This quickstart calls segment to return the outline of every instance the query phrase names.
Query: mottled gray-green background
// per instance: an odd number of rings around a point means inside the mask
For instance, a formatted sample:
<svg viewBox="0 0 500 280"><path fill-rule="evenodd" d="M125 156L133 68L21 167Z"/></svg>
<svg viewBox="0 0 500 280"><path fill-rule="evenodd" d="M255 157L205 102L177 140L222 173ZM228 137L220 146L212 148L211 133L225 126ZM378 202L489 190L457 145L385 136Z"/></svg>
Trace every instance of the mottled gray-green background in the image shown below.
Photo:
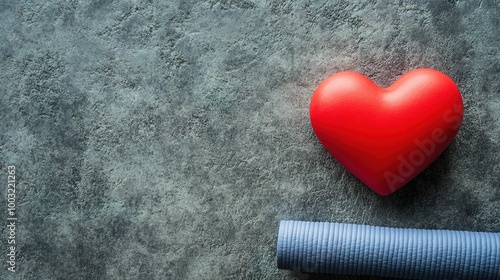
<svg viewBox="0 0 500 280"><path fill-rule="evenodd" d="M6 224L7 164L17 166L17 273L7 272L7 229L2 230L1 279L379 279L367 277L334 277L277 270L275 250L279 220L339 221L388 226L493 231L500 231L500 2L493 0L469 1L317 1L212 0L206 1L0 0L0 152L1 182L0 219ZM437 161L401 190L388 197L379 197L353 177L326 152L314 135L309 122L309 100L316 86L327 76L346 69L363 73L382 86L387 86L406 71L426 66L446 73L456 81L463 95L465 108L464 122L456 139Z"/></svg>

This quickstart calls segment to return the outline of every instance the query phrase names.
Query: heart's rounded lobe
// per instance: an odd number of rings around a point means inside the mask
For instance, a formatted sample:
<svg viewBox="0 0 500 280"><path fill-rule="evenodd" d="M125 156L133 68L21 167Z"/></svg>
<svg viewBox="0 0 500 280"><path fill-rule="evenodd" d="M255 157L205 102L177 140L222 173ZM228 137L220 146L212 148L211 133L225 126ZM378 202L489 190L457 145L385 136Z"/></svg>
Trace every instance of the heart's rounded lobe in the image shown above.
<svg viewBox="0 0 500 280"><path fill-rule="evenodd" d="M344 72L333 75L324 80L315 91L312 97L310 107L310 116L313 129L319 140L331 155L348 170L379 195L387 195L396 191L416 176L441 154L457 134L463 118L463 104L461 95L457 86L449 77L438 71L430 69L417 69L407 73L387 88L380 88L365 76L354 72Z"/></svg>

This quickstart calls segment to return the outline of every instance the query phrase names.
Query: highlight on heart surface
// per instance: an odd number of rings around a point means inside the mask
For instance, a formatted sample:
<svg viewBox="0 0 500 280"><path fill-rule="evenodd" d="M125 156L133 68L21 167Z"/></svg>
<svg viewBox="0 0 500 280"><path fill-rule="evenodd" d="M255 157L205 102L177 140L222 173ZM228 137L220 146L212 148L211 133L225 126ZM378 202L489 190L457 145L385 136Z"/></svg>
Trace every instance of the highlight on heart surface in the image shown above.
<svg viewBox="0 0 500 280"><path fill-rule="evenodd" d="M463 104L460 92L453 80L437 70L429 69L417 69L407 73L387 88L379 87L365 76L354 72L343 72L330 76L321 83L313 94L310 106L310 116L313 129L319 140L330 154L348 170L379 195L388 195L399 189L420 173L443 152L457 134L463 118Z"/></svg>

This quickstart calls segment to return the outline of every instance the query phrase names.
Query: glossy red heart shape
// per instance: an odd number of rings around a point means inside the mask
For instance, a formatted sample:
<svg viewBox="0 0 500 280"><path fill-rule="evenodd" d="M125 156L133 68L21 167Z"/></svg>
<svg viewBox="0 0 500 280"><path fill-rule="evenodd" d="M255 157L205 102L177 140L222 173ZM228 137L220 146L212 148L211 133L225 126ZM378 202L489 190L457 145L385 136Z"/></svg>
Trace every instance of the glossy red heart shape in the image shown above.
<svg viewBox="0 0 500 280"><path fill-rule="evenodd" d="M388 195L396 191L416 176L441 154L457 134L463 118L463 102L458 88L451 78L438 71L430 69L417 69L407 73L387 88L379 87L365 76L354 72L344 72L332 75L323 81L314 92L310 106L310 116L313 129L319 140L331 155L348 170L379 195Z"/></svg>

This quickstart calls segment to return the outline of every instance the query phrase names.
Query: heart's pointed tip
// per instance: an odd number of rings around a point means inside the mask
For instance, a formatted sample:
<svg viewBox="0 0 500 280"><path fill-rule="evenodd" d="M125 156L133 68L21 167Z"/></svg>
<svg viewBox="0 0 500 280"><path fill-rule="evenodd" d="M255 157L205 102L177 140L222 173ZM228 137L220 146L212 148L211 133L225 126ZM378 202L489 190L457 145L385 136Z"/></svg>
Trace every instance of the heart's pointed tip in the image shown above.
<svg viewBox="0 0 500 280"><path fill-rule="evenodd" d="M368 186L373 191L377 194L383 197L385 197L389 196L393 194L403 187L403 186L400 187L396 189L392 189L376 190Z"/></svg>
<svg viewBox="0 0 500 280"><path fill-rule="evenodd" d="M367 187L377 194L384 197L389 196L404 187L407 183L408 182L395 183L395 185L391 185L388 183L376 182L378 183L370 182L363 182L366 187Z"/></svg>

